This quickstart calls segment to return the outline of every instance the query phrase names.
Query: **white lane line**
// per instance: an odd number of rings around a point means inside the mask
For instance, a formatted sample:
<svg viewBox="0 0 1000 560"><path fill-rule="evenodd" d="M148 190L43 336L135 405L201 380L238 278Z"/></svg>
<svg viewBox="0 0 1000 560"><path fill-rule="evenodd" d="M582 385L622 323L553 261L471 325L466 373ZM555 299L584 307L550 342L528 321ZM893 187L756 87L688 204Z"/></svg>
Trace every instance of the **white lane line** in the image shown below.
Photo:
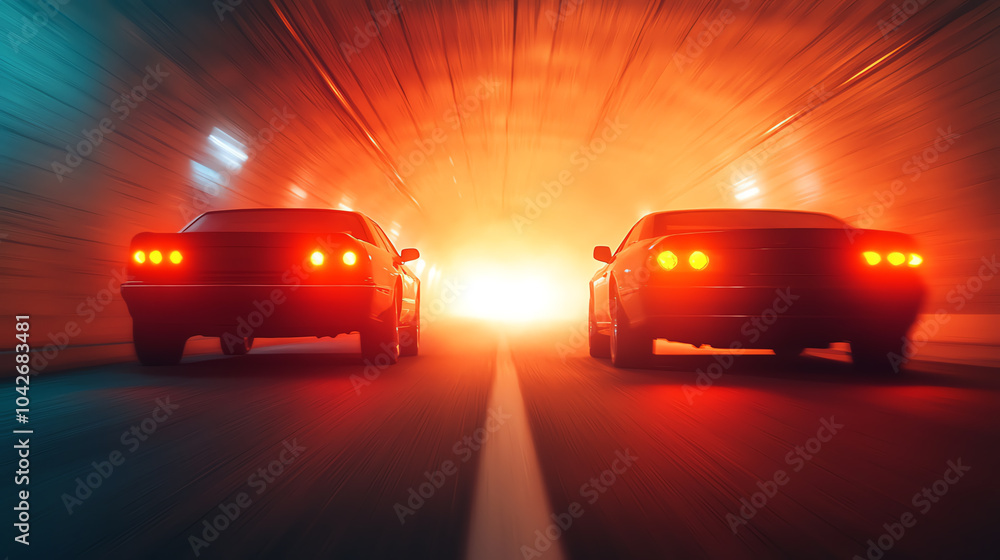
<svg viewBox="0 0 1000 560"><path fill-rule="evenodd" d="M483 445L473 504L466 558L470 560L517 560L523 558L521 546L533 547L539 530L544 531L552 522L551 513L518 382L517 374L505 337L501 337L497 352L496 372L487 410L501 411L510 417L505 423L504 429L496 431ZM545 560L561 560L565 559L560 542L556 541L543 553Z"/></svg>

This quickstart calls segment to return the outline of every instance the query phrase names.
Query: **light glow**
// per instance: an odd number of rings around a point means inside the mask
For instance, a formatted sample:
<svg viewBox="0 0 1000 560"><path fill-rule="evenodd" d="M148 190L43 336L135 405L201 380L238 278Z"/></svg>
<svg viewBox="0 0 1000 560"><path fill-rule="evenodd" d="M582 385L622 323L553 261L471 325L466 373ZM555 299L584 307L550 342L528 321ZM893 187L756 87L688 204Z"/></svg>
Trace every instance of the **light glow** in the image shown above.
<svg viewBox="0 0 1000 560"><path fill-rule="evenodd" d="M342 260L346 264L352 266L357 262L357 256L353 251L348 251L343 254Z"/></svg>
<svg viewBox="0 0 1000 560"><path fill-rule="evenodd" d="M689 258L689 264L697 270L702 270L706 268L709 262L709 260L706 254L700 251L694 251Z"/></svg>
<svg viewBox="0 0 1000 560"><path fill-rule="evenodd" d="M659 253L656 260L661 267L667 270L671 270L677 266L678 262L678 257L670 250Z"/></svg>
<svg viewBox="0 0 1000 560"><path fill-rule="evenodd" d="M150 261L154 264L158 264L162 261L163 257L161 252L157 250L153 250L155 251L150 252L149 257Z"/></svg>
<svg viewBox="0 0 1000 560"><path fill-rule="evenodd" d="M322 252L318 251L315 251L311 254L310 259L311 263L315 266L321 266L324 262L325 258Z"/></svg>
<svg viewBox="0 0 1000 560"><path fill-rule="evenodd" d="M182 255L179 251L175 250L170 253L169 257L170 261L174 264L179 264L183 259Z"/></svg>
<svg viewBox="0 0 1000 560"><path fill-rule="evenodd" d="M923 261L922 257L918 254L910 254L909 266L919 266Z"/></svg>
<svg viewBox="0 0 1000 560"><path fill-rule="evenodd" d="M899 252L893 252L888 254L887 258L888 262L894 266L898 266L902 264L907 260L904 254Z"/></svg>
<svg viewBox="0 0 1000 560"><path fill-rule="evenodd" d="M881 257L878 252L871 251L867 251L863 253L863 257L869 265L878 265L881 261Z"/></svg>
<svg viewBox="0 0 1000 560"><path fill-rule="evenodd" d="M133 256L133 258L137 263L142 264L144 263L146 259L146 254L142 251L136 251Z"/></svg>
<svg viewBox="0 0 1000 560"><path fill-rule="evenodd" d="M465 287L459 295L454 307L455 313L461 316L478 318L490 321L515 322L526 323L550 318L560 312L559 303L566 290L562 289L550 278L528 268L514 270L507 268L495 268L487 271L478 271L459 283Z"/></svg>

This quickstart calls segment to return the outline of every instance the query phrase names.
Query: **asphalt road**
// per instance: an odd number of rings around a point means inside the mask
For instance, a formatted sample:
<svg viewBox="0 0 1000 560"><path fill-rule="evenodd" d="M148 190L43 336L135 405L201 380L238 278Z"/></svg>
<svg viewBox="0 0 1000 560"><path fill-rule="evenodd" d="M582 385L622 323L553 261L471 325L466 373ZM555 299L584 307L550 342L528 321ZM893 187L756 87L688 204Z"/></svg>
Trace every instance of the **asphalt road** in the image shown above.
<svg viewBox="0 0 1000 560"><path fill-rule="evenodd" d="M658 356L648 369L616 370L607 361L590 359L574 324L527 329L443 321L427 327L421 355L386 369L367 370L350 353L354 340L317 341L260 348L243 357L190 356L177 367L144 368L132 363L38 375L32 382L31 546L8 545L10 558L600 558L879 558L869 541L888 549L883 558L996 558L1000 553L1000 448L1000 370L915 361L901 377L856 375L833 351L784 363L773 356ZM11 451L0 456L5 474L16 470Z"/></svg>

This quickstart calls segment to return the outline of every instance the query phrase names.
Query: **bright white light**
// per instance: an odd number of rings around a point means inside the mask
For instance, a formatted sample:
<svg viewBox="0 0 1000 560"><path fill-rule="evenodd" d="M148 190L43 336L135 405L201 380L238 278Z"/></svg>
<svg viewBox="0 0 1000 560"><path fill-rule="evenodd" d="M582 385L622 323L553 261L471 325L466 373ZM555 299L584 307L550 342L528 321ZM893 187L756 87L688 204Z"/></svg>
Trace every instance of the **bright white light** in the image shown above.
<svg viewBox="0 0 1000 560"><path fill-rule="evenodd" d="M191 165L192 173L194 181L199 188L204 192L210 195L215 196L220 193L219 187L223 185L225 180L223 176L217 171L204 165L192 160Z"/></svg>
<svg viewBox="0 0 1000 560"><path fill-rule="evenodd" d="M417 276L421 276L426 266L426 262L421 257L412 262L412 267L414 271Z"/></svg>
<svg viewBox="0 0 1000 560"><path fill-rule="evenodd" d="M234 138L215 127L212 133L209 137L210 141L221 149L227 154L235 158L240 161L246 161L249 156L242 151L243 145L238 142Z"/></svg>
<svg viewBox="0 0 1000 560"><path fill-rule="evenodd" d="M353 211L353 209L345 204L344 203L340 203L338 206L339 209L347 211Z"/></svg>
<svg viewBox="0 0 1000 560"><path fill-rule="evenodd" d="M736 193L734 196L737 200L745 200L759 194L760 189L756 187L753 187Z"/></svg>
<svg viewBox="0 0 1000 560"><path fill-rule="evenodd" d="M289 187L290 192L296 196L301 199L306 199L308 195L307 192L298 186L293 184Z"/></svg>
<svg viewBox="0 0 1000 560"><path fill-rule="evenodd" d="M548 278L530 271L513 271L506 269L496 269L489 273L484 273L465 280L466 289L460 294L455 306L455 311L458 315L495 321L516 322L529 322L553 316L555 304L559 299L559 291L554 283Z"/></svg>

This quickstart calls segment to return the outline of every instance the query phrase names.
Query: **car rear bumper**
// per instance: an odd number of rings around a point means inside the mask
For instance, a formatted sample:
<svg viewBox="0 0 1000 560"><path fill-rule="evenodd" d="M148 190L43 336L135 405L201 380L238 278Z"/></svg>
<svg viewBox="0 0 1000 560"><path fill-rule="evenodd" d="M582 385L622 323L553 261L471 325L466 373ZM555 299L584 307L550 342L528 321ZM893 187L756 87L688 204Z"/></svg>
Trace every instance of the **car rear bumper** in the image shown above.
<svg viewBox="0 0 1000 560"><path fill-rule="evenodd" d="M152 285L135 282L122 283L121 292L134 322L157 327L184 335L222 336L225 332L248 332L255 337L331 336L362 329L368 321L393 305L391 291L370 285L211 285Z"/></svg>
<svg viewBox="0 0 1000 560"><path fill-rule="evenodd" d="M717 347L773 348L779 346L821 347L833 342L903 336L914 322L924 297L923 285L915 282L900 285L834 286L649 286L622 293L622 302L630 324L648 336L699 345L706 344Z"/></svg>

